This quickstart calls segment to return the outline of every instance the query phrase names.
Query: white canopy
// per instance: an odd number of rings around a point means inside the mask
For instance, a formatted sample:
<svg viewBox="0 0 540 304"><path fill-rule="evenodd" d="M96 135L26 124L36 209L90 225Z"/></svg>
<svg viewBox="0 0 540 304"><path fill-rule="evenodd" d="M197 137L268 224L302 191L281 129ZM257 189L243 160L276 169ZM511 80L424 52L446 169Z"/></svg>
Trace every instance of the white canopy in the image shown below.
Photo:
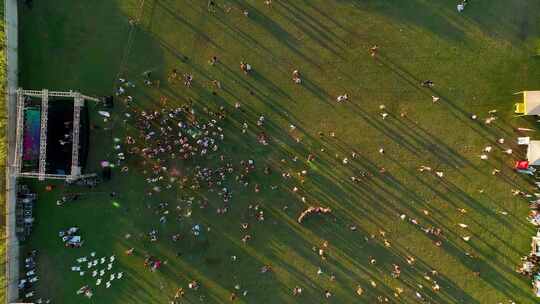
<svg viewBox="0 0 540 304"><path fill-rule="evenodd" d="M529 163L529 165L534 166L540 166L540 141L536 140L531 140L529 143L527 151L527 159Z"/></svg>
<svg viewBox="0 0 540 304"><path fill-rule="evenodd" d="M523 91L523 98L525 106L525 115L540 115L540 91Z"/></svg>

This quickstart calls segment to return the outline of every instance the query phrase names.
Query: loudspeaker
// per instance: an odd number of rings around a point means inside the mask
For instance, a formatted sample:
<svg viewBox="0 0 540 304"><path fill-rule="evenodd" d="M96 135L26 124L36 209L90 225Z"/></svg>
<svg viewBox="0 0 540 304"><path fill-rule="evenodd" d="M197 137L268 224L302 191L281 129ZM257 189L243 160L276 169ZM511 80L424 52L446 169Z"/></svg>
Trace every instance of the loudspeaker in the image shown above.
<svg viewBox="0 0 540 304"><path fill-rule="evenodd" d="M114 103L113 96L106 96L104 102L105 107L108 108L112 108L114 107Z"/></svg>
<svg viewBox="0 0 540 304"><path fill-rule="evenodd" d="M110 167L107 167L103 168L102 172L102 176L103 180L105 180L106 181L111 179L112 172Z"/></svg>

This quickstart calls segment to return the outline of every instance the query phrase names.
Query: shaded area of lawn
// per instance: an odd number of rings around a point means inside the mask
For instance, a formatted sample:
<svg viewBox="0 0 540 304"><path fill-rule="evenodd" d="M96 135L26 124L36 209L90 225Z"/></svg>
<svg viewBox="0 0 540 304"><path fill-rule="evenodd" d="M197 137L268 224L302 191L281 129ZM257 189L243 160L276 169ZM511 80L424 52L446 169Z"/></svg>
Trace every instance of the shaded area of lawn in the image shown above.
<svg viewBox="0 0 540 304"><path fill-rule="evenodd" d="M44 184L34 184L40 195L37 228L27 248L40 248L40 276L48 281L37 286L42 295L68 303L81 303L74 290L93 281L69 271L75 258L93 251L104 254L116 253L128 279L95 292L95 303L152 303L165 301L194 278L204 287L186 295L186 302L198 302L200 296L213 303L223 303L238 284L250 292L238 302L283 303L320 303L324 289L331 289L335 303L374 303L380 295L401 303L416 303L414 291L423 285L422 294L434 303L492 303L513 300L519 303L534 303L528 282L513 272L519 257L527 251L532 230L526 222L527 204L509 191L528 184L511 170L513 160L524 155L514 143L514 126L533 127L533 122L511 117L512 92L538 87L540 62L534 55L540 28L535 13L540 7L531 1L472 2L463 14L456 13L454 4L443 1L275 1L268 7L261 1L218 1L216 13L209 13L205 2L161 0L145 1L141 18L133 33L134 40L126 53L129 19L139 15L139 0L101 1L87 2L60 1L56 6L37 1L31 10L23 9L21 21L21 80L26 88L73 89L96 95L111 94L118 71L136 84L133 94L136 110L156 109L162 96L168 97L167 108L193 102L198 114L224 106L228 114L224 128L226 143L218 151L237 165L240 160L253 159L258 167L247 188L228 180L234 196L230 213L222 218L214 213L220 203L216 193L177 187L148 198L141 159L128 159L129 174L114 172L113 180L93 190L67 189L82 193L82 201L60 208L54 202L66 190L61 184L52 192L43 192ZM112 138L138 134L131 124L123 122L124 105L117 104L113 129L94 113L88 170L97 170L100 160L112 158ZM65 250L56 236L59 229L78 224L87 240L82 250ZM310 203L332 207L333 217L311 219L299 226L295 217ZM159 224L155 209L161 200L182 207L181 220ZM407 221L399 220L401 214L444 230L443 246L436 247L432 238ZM166 82L171 69L194 74L194 87L188 90L180 83ZM205 161L180 161L175 164L186 176L196 165L215 166L220 163L216 154ZM145 252L168 261L158 273L149 273L142 265ZM265 131L270 138L270 146L260 146L255 137L262 130L255 125L260 114L266 117ZM254 221L247 206L259 203L265 212L265 223ZM201 239L194 238L188 233L196 222L210 228ZM330 243L328 260L323 260L312 250L326 240ZM240 222L250 222L253 241L243 244ZM145 88L142 73L150 70L161 88ZM434 292L424 276L434 270L442 291ZM444 178L418 172L420 164L445 172ZM143 235L157 227L161 237L159 243L149 243ZM393 262L401 265L404 271L399 281L389 276ZM487 126L482 121L492 109L499 109L497 122ZM254 67L254 74L246 76L237 68L243 59ZM207 199L210 207L205 210L185 202L192 195L196 201ZM488 161L481 161L479 156L486 145L496 146ZM299 68L303 79L302 85L293 84L290 74ZM293 298L290 290L297 285L304 287L303 297ZM350 94L349 103L335 104L336 95ZM377 43L381 50L374 60L367 49ZM272 274L262 275L258 269L263 265L272 264ZM500 149L511 147L517 152L512 158L504 155ZM383 246L380 229L385 231L392 247ZM383 121L378 107L384 103L389 116ZM419 84L428 78L436 84L429 90ZM408 267L404 257L416 256L416 266ZM135 246L135 257L123 256L122 251ZM367 291L359 299L354 292L359 284ZM173 244L171 234L184 234L183 240ZM220 80L223 90L213 89L211 80ZM372 176L354 184L350 176ZM219 57L218 65L210 66L207 62L214 55ZM398 301L393 297L397 287L405 290ZM239 132L244 121L251 126L245 135ZM283 181L280 172L290 172L293 178ZM261 171L269 165L274 173L268 177ZM309 171L303 183L297 173L303 170ZM470 226L464 231L456 225L462 221ZM309 153L316 154L316 161L306 162ZM261 193L254 193L253 184L261 184ZM441 97L438 104L432 104L432 95ZM109 197L111 190L119 193L118 199ZM242 111L233 109L236 102L242 103ZM491 174L494 168L502 170L498 177ZM377 265L369 264L370 257L377 257ZM496 144L500 137L507 139L504 145ZM473 112L482 119L471 120ZM191 208L190 218L182 212ZM320 266L325 274L315 274ZM468 243L461 237L472 236ZM230 262L233 254L239 262Z"/></svg>

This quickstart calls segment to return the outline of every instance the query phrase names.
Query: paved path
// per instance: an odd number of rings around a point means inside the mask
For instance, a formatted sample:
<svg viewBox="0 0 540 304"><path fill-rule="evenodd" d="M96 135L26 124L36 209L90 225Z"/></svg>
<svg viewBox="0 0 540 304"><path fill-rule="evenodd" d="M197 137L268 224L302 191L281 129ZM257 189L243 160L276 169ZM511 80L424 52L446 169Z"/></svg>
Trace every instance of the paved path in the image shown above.
<svg viewBox="0 0 540 304"><path fill-rule="evenodd" d="M16 98L15 91L18 85L18 23L17 0L5 0L5 25L7 41L7 100L6 98L8 123L7 127L8 161L6 173L6 277L7 288L6 293L6 303L16 302L18 298L18 291L17 284L19 277L19 244L15 231L16 226L15 219L16 189L16 180L11 173L11 166L14 157L16 118Z"/></svg>

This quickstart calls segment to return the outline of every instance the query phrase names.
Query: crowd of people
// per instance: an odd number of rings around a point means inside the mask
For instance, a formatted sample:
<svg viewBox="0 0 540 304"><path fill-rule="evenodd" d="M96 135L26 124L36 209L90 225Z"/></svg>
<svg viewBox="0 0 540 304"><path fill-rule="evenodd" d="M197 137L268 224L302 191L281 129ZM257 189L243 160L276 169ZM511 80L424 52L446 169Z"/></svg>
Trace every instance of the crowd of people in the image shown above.
<svg viewBox="0 0 540 304"><path fill-rule="evenodd" d="M24 263L23 278L19 280L18 285L19 293L26 303L26 301L31 301L38 304L47 303L51 303L51 299L45 299L37 295L36 285L38 284L39 280L37 265L38 254L37 250L30 250L24 259Z"/></svg>
<svg viewBox="0 0 540 304"><path fill-rule="evenodd" d="M532 284L534 292L537 297L540 297L540 229L537 233L537 235L532 237L531 252L527 255L521 258L521 264L516 271L517 272L528 277L532 280ZM530 210L528 218L529 222L536 227L540 227L540 199L536 199L538 200L531 201L529 205ZM525 193L521 194L526 197L530 195Z"/></svg>
<svg viewBox="0 0 540 304"><path fill-rule="evenodd" d="M211 207L215 208L216 214L222 216L228 213L233 196L232 188L239 185L249 191L260 192L264 185L252 182L250 176L261 169L252 159L246 159L235 162L222 151L226 144L224 124L229 115L223 106L214 111L204 108L200 113L191 102L179 107L169 108L166 105L167 98L162 98L162 105L156 111L133 106L136 102L128 92L135 86L125 79L119 79L118 95L126 101L128 111L123 121L135 127L135 131L127 133L124 138L118 138L115 142L117 157L116 163L124 174L129 174L130 164L137 164L139 170L141 166L148 185L147 195L150 199L157 193L176 187L197 192L203 189L215 193L222 202L217 206L206 198L184 197L179 200L185 204L174 207L167 202L161 202L156 206L149 204L162 224L172 217L180 220L191 215L191 209L195 206L205 209ZM418 219L402 214L399 217L417 227L432 239L435 247L441 247L446 239L441 228L431 225L422 225ZM266 117L260 114L256 122L257 143L267 146L271 139L265 133ZM331 214L332 209L321 206L310 206L299 213L298 222L302 223L306 217L315 214ZM385 175L386 169L382 167L376 172L365 171L351 177L350 181L354 184L359 184L375 175ZM302 183L308 174L308 170L302 170L296 174L283 166L280 173L285 182L297 176ZM260 223L265 220L264 208L259 204L250 204L248 214ZM379 236L371 235L365 237L365 241L378 240L387 248L392 248L392 243L385 231L380 230ZM432 169L429 165L420 165L418 171L424 174L433 174L436 178L444 179L444 171ZM429 279L432 291L437 292L443 287L436 281L437 271L432 270L424 276ZM144 264L154 271L163 265L159 259L147 256ZM241 239L242 243L248 243L254 236L248 232L250 224L242 221L241 228L244 233ZM399 279L403 270L399 263L391 263L389 274L394 278ZM253 66L241 60L240 71L248 77L253 71ZM327 242L315 251L324 261L330 249ZM341 162L345 167L358 158L358 152L352 151L349 157L344 157ZM189 89L194 80L193 74L185 73L183 79L183 84ZM299 70L293 70L292 79L294 83L301 85L302 79ZM180 79L178 70L173 69L167 80L173 83ZM158 241L158 229L153 229L148 233L149 241L154 242ZM291 187L291 192L298 195L302 203L307 203L307 198L299 193L299 187ZM435 83L429 79L419 84L427 90L431 90ZM276 169L263 164L262 172L266 175L272 175ZM295 296L302 296L303 288L295 285L290 292ZM415 256L409 255L405 259L408 267L414 267L416 260ZM245 120L238 131L245 135L249 129L249 123ZM182 239L182 232L172 233L170 238L174 243ZM348 101L350 96L346 93L335 98L338 103ZM312 152L305 157L308 163L316 162L317 156ZM380 47L375 46L369 49L369 54L376 58ZM174 295L175 299L182 298L186 291L180 287ZM383 121L389 116L385 106L380 106ZM490 112L486 126L496 119L495 112ZM202 230L197 224L192 230L193 235L198 236ZM221 64L216 56L209 59L209 65ZM331 298L334 294L329 290L323 290L324 298ZM358 286L355 291L358 296L365 293L364 287ZM422 301L426 298L421 291L415 291L416 297ZM215 79L212 83L216 90L221 87L221 82ZM476 259L475 253L465 252L466 257ZM484 149L485 160L493 148ZM357 231L356 225L348 225L349 231ZM382 303L389 299L381 295L377 299ZM462 240L467 242L472 238L468 235L463 235ZM239 294L235 290L231 294L231 299L235 299ZM297 129L292 124L289 131L292 135ZM295 163L299 161L299 156L294 156L291 161ZM241 109L241 105L236 103L233 111ZM370 264L376 265L376 258L370 258ZM190 166L180 166L179 161L184 163L189 162ZM270 185L267 189L277 189L278 185ZM429 211L423 210L425 217L430 217ZM462 208L458 210L463 215L468 212ZM330 138L336 138L335 132L330 132ZM460 223L461 228L466 229L468 225ZM404 290L398 290L395 295L399 296ZM384 154L384 148L380 147L379 153ZM318 275L324 274L323 270L319 268ZM376 281L371 281L372 287L376 286ZM126 254L133 254L133 247ZM290 160L282 159L282 165ZM400 117L406 117L406 113L402 113ZM329 278L336 278L332 273ZM154 82L147 78L149 84ZM267 271L272 268L268 264ZM212 159L217 161L206 161Z"/></svg>
<svg viewBox="0 0 540 304"><path fill-rule="evenodd" d="M323 206L325 202L312 202L308 194L303 192L302 186L312 173L310 165L317 164L319 153L317 149L305 154L282 158L278 164L259 163L259 157L246 157L237 160L231 154L225 125L229 125L230 111L243 112L240 101L230 108L222 106L215 109L201 108L190 101L180 106L168 101L170 97L161 96L159 106L144 105L137 100L135 90L137 81L122 77L117 80L116 96L124 102L125 111L121 117L127 133L115 138L112 148L114 159L101 162L104 167L118 167L119 175L128 175L135 171L142 173L145 182L146 206L154 216L155 225L141 236L152 245L161 242L181 242L189 236L200 238L211 227L198 224L173 231L161 229L165 224L182 222L191 217L193 208L207 209L217 216L228 216L234 205L233 201L241 190L256 194L265 191L280 190L289 191L299 202L288 202L282 207L283 211L294 210L298 224L304 229L308 224L307 218L314 220L336 219L344 211ZM446 287L443 279L435 268L426 269L411 252L391 261L384 255L374 255L359 263L367 268L399 281L408 276L408 272L422 272L423 284L411 284L410 291L419 302L431 303L433 293L439 292ZM423 232L436 248L446 246L450 230L431 220L431 212L423 209L413 216L397 211L395 221L405 223ZM257 237L252 226L269 222L264 202L254 199L247 207L237 228L241 231L240 244L247 244ZM247 119L239 123L234 135L256 135L256 141L262 149L274 143L266 126L270 120L263 114L257 114L253 122ZM325 240L311 248L313 254L320 263L312 277L339 283L336 273L326 270L334 250L330 242ZM381 283L373 278L364 285L349 286L351 293L363 298L374 290L377 303L388 303L392 294L398 302L406 287L396 287L387 294L375 291ZM387 174L387 169L381 165L373 169L356 170L338 182L357 187ZM178 84L188 90L197 88L197 75L174 68L168 73L167 80L170 84ZM381 229L363 236L364 242L375 243L387 251L396 246L390 232ZM540 260L536 252L531 252L517 271L534 279L540 270ZM191 279L187 285L176 288L170 303L180 303L189 291L193 293L205 288L201 282ZM142 248L145 270L157 272L164 268L168 261L148 253ZM430 163L417 164L417 174L430 175L439 182L447 179L444 171ZM69 229L59 235L68 247L80 247L83 243L76 229ZM107 269L96 270L98 258L88 262L88 268L97 279L96 286L100 286L105 271L110 271L115 257L111 255ZM235 61L235 69L243 77L252 77L257 74L252 64L243 59ZM300 87L309 82L304 70L294 68L286 77ZM358 162L360 152L350 151L344 156L336 155L337 165L350 166ZM248 296L248 290L235 282L230 282L229 301ZM338 106L346 106L357 95L343 90L330 99ZM428 79L419 83L420 89L430 94L433 105L442 101L440 96L432 95L436 83ZM311 286L294 283L286 286L293 297L304 297ZM183 190L176 203L163 201L159 193L178 188ZM342 289L325 283L318 295L324 299L331 299ZM29 257L26 261L30 271L27 281L21 282L24 291L38 279L33 273L34 257ZM540 227L540 202L531 203L529 221ZM146 88L159 87L160 81L153 78L152 72L146 71L141 80ZM467 224L457 222L461 240L468 243L471 239ZM376 61L382 54L379 45L372 45L363 51ZM262 275L271 275L277 267L262 263L255 270ZM381 104L379 114L385 124L393 118L391 111ZM220 80L214 78L210 83L213 95L217 95L224 86ZM90 298L97 287L84 285L76 292ZM348 221L342 228L347 232L355 233L361 229L355 224ZM481 160L488 160L494 148L488 145L479 155ZM296 126L291 124L288 131L297 143L301 142ZM338 141L335 130L328 133L319 131L319 136ZM131 247L124 252L127 258L138 255L140 248ZM263 175L273 182L266 184L256 182L255 175ZM122 278L123 273L111 275L105 285L108 289L112 281ZM223 64L216 55L207 59L210 66ZM209 0L207 6L211 13L218 9L217 1ZM56 202L60 206L78 198L65 196ZM485 120L486 127L497 119L493 111ZM70 144L71 139L69 133L59 140L61 145ZM457 3L457 11L462 12L468 4L467 0ZM475 253L464 251L465 259L478 259ZM458 216L465 217L468 211L463 208L457 208ZM85 271L76 265L72 270L83 276ZM388 153L382 146L377 148L381 157ZM500 175L500 169L495 168L491 173L495 176ZM237 255L230 255L232 263L239 261ZM242 15L250 17L249 11L242 8ZM110 117L109 113L101 112L107 122ZM308 165L301 169L296 168L300 163ZM401 112L399 117L406 118L407 112ZM475 121L479 117L474 114L469 117ZM271 6L272 0L265 0L266 5ZM506 155L512 154L512 149L506 149ZM322 147L319 154L328 154ZM108 262L104 256L99 264ZM87 262L84 256L78 263ZM128 243L131 235L125 234ZM503 140L498 144L502 150ZM197 195L204 192L210 196ZM225 13L231 9L225 6ZM481 276L475 270L474 276Z"/></svg>
<svg viewBox="0 0 540 304"><path fill-rule="evenodd" d="M121 77L118 81L117 97L125 101L127 108L123 118L126 125L133 126L135 130L128 130L124 137L115 139L116 160L111 162L120 167L121 174L129 174L130 170L135 169L143 173L147 184L146 194L150 200L158 200L157 193L178 187L195 193L205 189L219 197L219 203L202 197L183 195L178 205L162 201L156 204L149 203L147 207L153 211L160 225L174 219L180 220L190 216L194 207L215 209L215 214L222 216L228 214L232 205L234 190L237 186L257 194L264 189L276 190L278 185L264 185L253 182L251 177L256 171L271 176L277 170L284 181L303 180L307 178L309 169L296 172L283 164L305 161L315 163L318 153L312 152L305 156L294 156L290 159L282 159L280 168L256 163L254 159L233 160L224 151L227 145L224 126L231 110L222 106L215 111L204 107L202 111L190 102L181 106L169 106L167 97L162 97L160 106L153 109L139 106L131 93L135 83ZM432 224L423 224L420 219L400 213L399 218L417 227L431 239L435 247L441 247L446 239L443 229ZM259 115L252 128L247 120L241 123L237 131L245 134L255 129L258 143L266 147L272 141L265 130L266 120L265 115ZM310 206L306 197L296 185L289 189L306 206L299 214L297 220L300 224L309 216L316 214L324 215L333 213L331 209L323 206ZM415 267L417 258L407 254L402 264L395 262L387 265L388 275L399 280L408 267ZM192 73L182 73L177 69L172 69L167 78L170 83L181 83L189 90L197 80ZM376 170L361 172L350 177L350 182L357 185L367 180L386 173L386 169L382 166ZM248 206L248 216L258 222L265 222L265 213L263 204L256 202ZM387 232L380 230L378 235L371 234L364 237L366 242L378 241L386 248L392 248L392 241ZM186 288L180 286L173 295L173 304L183 298L187 290L197 291L202 287L198 281L191 281ZM431 292L439 292L443 287L437 282L438 270L431 269L423 275L429 283ZM145 266L152 271L158 270L167 261L145 254ZM432 174L435 178L444 179L445 175L441 169L434 169L428 164L421 164L417 170L423 174ZM240 223L242 243L248 243L255 236L249 231L252 224L245 220ZM320 246L314 247L314 252L325 262L332 250L327 241ZM246 78L254 74L254 67L241 59L240 70ZM352 151L339 161L347 167L357 159L358 152ZM160 242L160 228L154 228L147 233L148 242ZM291 72L293 84L303 85L303 76L297 68ZM186 234L178 231L165 238L175 242L182 241ZM305 287L295 285L290 288L292 296L302 296ZM234 300L248 292L239 287L231 292L230 299ZM346 92L334 97L338 104L350 101L350 95ZM419 84L425 91L431 91L435 85L432 80L426 80ZM379 46L374 45L367 50L369 55L376 59L380 51ZM150 87L158 83L147 73L144 77L144 85ZM365 295L367 286L357 286L351 291L360 296ZM191 232L196 238L204 231L199 224L191 228ZM423 290L414 290L415 296L421 301L428 301ZM216 79L211 81L212 90L222 90L222 83ZM211 56L207 63L212 66L222 64L217 56ZM329 288L321 291L323 298L331 298L335 295ZM380 114L384 121L390 116L383 105ZM272 272L272 265L263 265L261 273ZM484 124L489 125L497 118L491 113ZM368 265L377 265L378 257L369 257ZM466 257L472 259L478 258L473 252L463 252ZM389 302L388 297L381 295L377 297L378 302ZM481 159L487 160L491 149L481 154ZM347 230L357 231L357 225L347 224ZM237 102L232 111L241 111L242 105ZM132 256L136 248L129 248L125 255ZM398 287L394 296L399 297L404 291ZM440 97L432 96L432 103L439 103ZM426 219L431 216L428 210L422 210ZM211 0L208 5L210 10L217 6ZM323 267L319 267L316 274L324 275ZM465 234L461 239L466 242L472 238ZM297 127L291 124L289 132L294 133ZM331 281L337 280L334 274L328 274ZM370 280L371 287L376 288L377 282ZM468 212L461 207L459 213L464 215ZM330 138L336 138L335 132L329 132ZM384 155L385 149L381 146L379 153ZM468 225L460 223L461 229L466 229ZM471 119L476 120L477 116L472 114ZM406 117L407 113L401 113L401 117ZM282 210L289 209L287 204ZM236 255L230 259L236 261Z"/></svg>
<svg viewBox="0 0 540 304"><path fill-rule="evenodd" d="M227 116L225 108L221 107L216 111L204 109L202 115L197 113L192 103L171 109L163 107L158 110L140 110L130 106L125 119L135 126L135 132L115 141L115 149L117 153L116 163L124 174L129 174L129 163L141 164L148 186L147 196L151 198L157 193L175 187L197 191L205 189L215 193L222 201L221 205L214 206L217 215L224 215L228 213L233 195L232 187L236 184L255 193L261 192L262 185L251 182L250 176L260 169L252 159L241 160L237 163L222 154L223 147L226 143L223 123ZM191 209L196 205L201 208L207 208L211 205L208 199L197 199L194 196L180 199L186 204L174 207L167 202L161 202L156 206L149 204L163 225L170 216L175 217L180 221L185 217L191 215ZM434 246L442 246L443 235L441 228L430 226L422 226L417 219L409 218L409 222L420 227L422 231L434 238ZM314 214L330 214L332 209L321 206L310 206L298 215L298 222L302 223L305 218ZM265 220L264 208L259 204L250 204L247 213L259 223ZM265 116L260 114L256 124L260 131L257 140L261 145L267 145L270 139L264 134ZM127 80L121 79L118 84L124 88L118 96L124 96L128 105L134 103L133 98L127 98L131 86ZM254 237L249 231L250 223L242 222L240 226L244 233L241 239L242 243L248 243ZM160 268L162 264L159 259L147 255L145 265L154 271ZM393 263L389 274L397 280L400 276L403 268L397 263ZM330 251L327 241L315 251L324 260ZM374 174L370 172L364 172L350 178L353 183L358 183ZM392 245L385 231L379 231L380 241L389 249ZM282 168L281 177L286 181L292 179L294 175L287 168ZM195 164L189 173L185 167L178 169L178 160ZM358 157L357 151L352 151L350 157L345 157L342 162L345 166ZM154 242L158 241L158 229L153 229L148 233L149 241ZM248 75L253 69L248 63L241 62L240 70ZM303 288L295 285L290 292L295 296L302 296ZM294 83L301 84L301 77L298 69L292 72ZM170 238L174 243L183 238L182 233L173 233ZM269 166L263 166L263 174L272 176L274 169ZM175 294L174 299L182 298L186 291L180 287ZM433 291L438 291L442 288L435 279L431 279ZM317 158L313 152L306 156L306 162L315 162ZM302 170L297 174L302 182L308 174L308 170ZM412 267L417 259L412 256L407 256L407 264ZM236 290L231 293L231 299L237 298L239 294L247 294L247 289L238 294ZM324 298L331 298L334 294L329 290L323 290ZM337 97L338 102L347 101L349 96L345 94ZM244 135L249 127L248 123L244 122L240 129ZM201 230L197 224L192 230L193 235L198 236ZM358 296L364 294L364 288L359 285L355 291ZM173 69L168 81L174 81L178 71ZM420 172L431 172L431 167L421 166ZM261 272L271 271L271 265L266 265ZM217 58L211 57L209 64L217 64ZM348 225L349 231L356 231L356 225ZM435 175L442 179L443 173L435 170ZM306 196L300 195L301 202L307 203ZM208 158L217 159L218 162L205 162ZM299 187L292 187L291 192L298 193ZM135 249L131 248L125 254L132 255ZM383 302L388 299L379 295L378 300ZM378 239L373 234L365 240ZM381 168L377 174L385 174L385 169ZM299 162L298 157L294 155L292 162ZM277 189L277 185L271 185L268 189ZM417 298L423 299L423 295L417 292ZM194 290L199 288L199 284L192 284L198 288L188 287ZM437 271L433 270L431 275L436 277ZM183 78L192 82L194 77ZM185 87L191 87L190 83L184 82ZM323 270L319 268L318 275L323 274ZM377 49L370 49L370 53L377 52ZM289 131L295 133L294 125ZM237 104L234 109L238 110L241 106ZM401 219L405 220L407 216L402 214ZM375 257L369 263L375 264ZM284 165L288 160L281 159ZM330 137L336 137L332 131ZM333 273L330 278L336 279ZM372 286L377 284L372 280Z"/></svg>

